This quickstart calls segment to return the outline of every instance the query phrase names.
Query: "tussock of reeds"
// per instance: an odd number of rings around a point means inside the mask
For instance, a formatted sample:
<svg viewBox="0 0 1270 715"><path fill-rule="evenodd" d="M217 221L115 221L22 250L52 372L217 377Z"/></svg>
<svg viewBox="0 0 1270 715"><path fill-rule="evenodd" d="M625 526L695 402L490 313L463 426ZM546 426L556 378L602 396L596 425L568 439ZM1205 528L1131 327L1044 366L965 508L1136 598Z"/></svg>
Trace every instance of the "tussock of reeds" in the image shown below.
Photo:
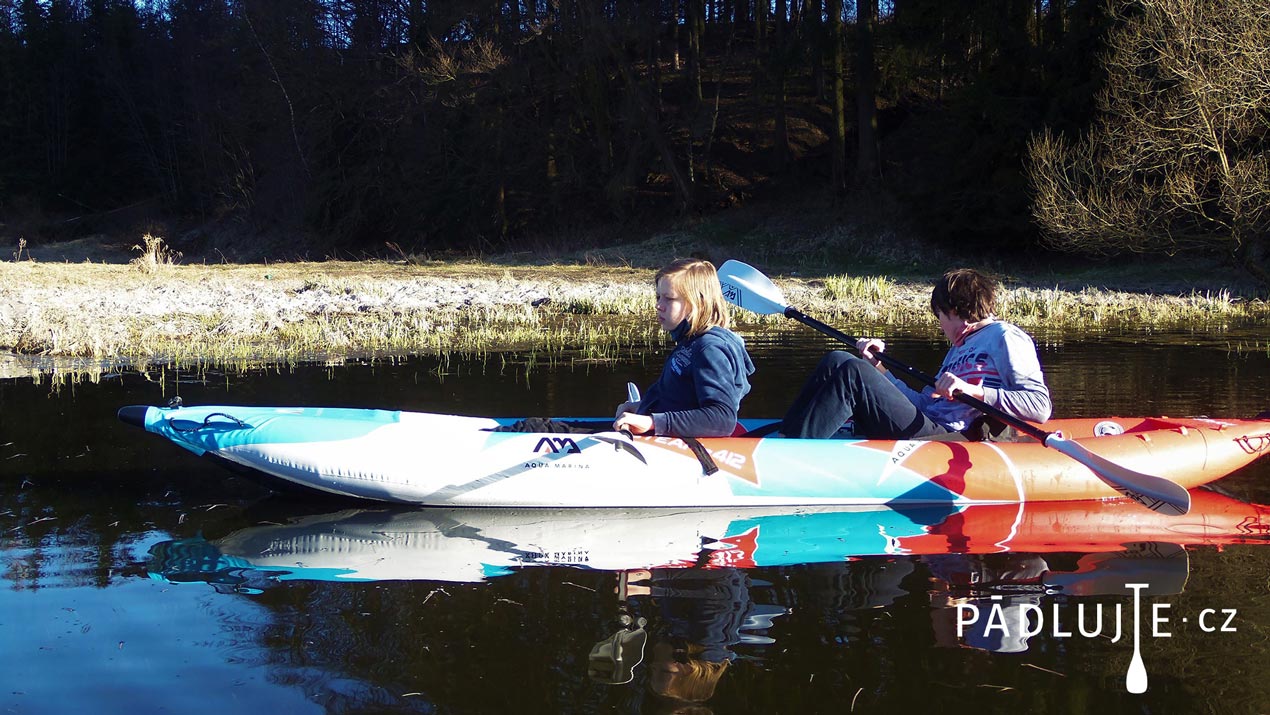
<svg viewBox="0 0 1270 715"><path fill-rule="evenodd" d="M143 272L151 273L168 266L176 264L182 256L181 252L173 250L167 246L163 238L146 233L142 238L142 244L132 246L132 250L141 253L129 263Z"/></svg>
<svg viewBox="0 0 1270 715"><path fill-rule="evenodd" d="M840 301L874 303L882 303L892 298L895 293L895 284L885 276L866 276L862 277L844 276L831 276L824 279L824 286L823 293L825 298L831 301Z"/></svg>

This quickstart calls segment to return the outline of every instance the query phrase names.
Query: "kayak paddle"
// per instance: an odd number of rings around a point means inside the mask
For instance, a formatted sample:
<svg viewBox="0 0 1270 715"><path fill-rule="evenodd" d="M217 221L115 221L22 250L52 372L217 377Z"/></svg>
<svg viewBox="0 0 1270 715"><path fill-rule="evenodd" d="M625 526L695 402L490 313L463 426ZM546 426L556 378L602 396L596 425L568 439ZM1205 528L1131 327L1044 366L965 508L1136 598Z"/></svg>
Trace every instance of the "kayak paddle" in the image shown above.
<svg viewBox="0 0 1270 715"><path fill-rule="evenodd" d="M1154 511L1169 515L1186 514L1190 508L1190 496L1185 488L1166 479L1137 472L1114 463L1088 450L1082 445L1055 432L1049 432L969 395L958 393L953 398L1032 437L1047 447L1055 449L1085 466L1119 493ZM729 259L717 271L725 299L733 305L763 315L779 314L798 321L853 347L858 340L786 304L780 289L765 275L747 264ZM937 383L934 378L882 352L873 353L887 368L907 375L932 387Z"/></svg>

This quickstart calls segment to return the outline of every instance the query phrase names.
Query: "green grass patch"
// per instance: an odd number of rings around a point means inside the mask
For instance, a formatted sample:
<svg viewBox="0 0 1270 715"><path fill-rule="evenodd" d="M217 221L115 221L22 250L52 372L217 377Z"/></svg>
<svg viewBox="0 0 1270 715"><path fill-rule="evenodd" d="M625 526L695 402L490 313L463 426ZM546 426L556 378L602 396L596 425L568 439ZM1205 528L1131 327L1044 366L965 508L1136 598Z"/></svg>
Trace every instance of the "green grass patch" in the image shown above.
<svg viewBox="0 0 1270 715"><path fill-rule="evenodd" d="M824 279L823 294L827 300L836 301L844 300L849 301L886 302L892 299L896 292L894 283L885 276L830 276Z"/></svg>

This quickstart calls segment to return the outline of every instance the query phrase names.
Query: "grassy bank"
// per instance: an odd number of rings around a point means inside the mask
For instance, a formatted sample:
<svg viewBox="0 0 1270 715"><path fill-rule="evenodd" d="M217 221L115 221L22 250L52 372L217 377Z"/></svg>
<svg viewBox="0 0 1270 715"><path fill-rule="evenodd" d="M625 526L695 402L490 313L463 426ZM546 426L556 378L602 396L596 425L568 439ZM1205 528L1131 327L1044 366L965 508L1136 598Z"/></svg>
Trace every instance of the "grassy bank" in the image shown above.
<svg viewBox="0 0 1270 715"><path fill-rule="evenodd" d="M483 354L514 349L551 357L603 359L641 352L663 340L652 319L652 267L664 258L631 250L624 254L593 254L552 265L515 265L517 260L440 262L418 260L230 265L179 265L154 252L130 263L78 263L26 260L0 263L0 368L0 377L56 375L93 378L103 370L161 365L240 367L421 354ZM1130 275L1120 279L1134 288L1114 288L1115 277L1101 276L1107 286L1082 279L1007 274L1001 315L1050 340L1104 330L1149 331L1183 329L1216 333L1269 321L1270 307L1265 301L1238 296L1222 288L1189 288L1174 281L1155 292L1142 289ZM932 273L916 270L897 278L875 272L819 275L793 270L772 274L792 305L854 331L934 328L927 304ZM785 321L736 312L741 331L769 330Z"/></svg>

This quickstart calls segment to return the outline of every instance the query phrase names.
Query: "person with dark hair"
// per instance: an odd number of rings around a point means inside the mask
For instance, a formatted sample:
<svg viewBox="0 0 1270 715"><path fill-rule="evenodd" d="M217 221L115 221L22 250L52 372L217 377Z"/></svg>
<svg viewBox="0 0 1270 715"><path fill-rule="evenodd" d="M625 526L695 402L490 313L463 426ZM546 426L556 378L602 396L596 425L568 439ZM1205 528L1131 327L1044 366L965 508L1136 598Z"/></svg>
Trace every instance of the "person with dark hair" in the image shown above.
<svg viewBox="0 0 1270 715"><path fill-rule="evenodd" d="M862 358L840 351L830 352L822 359L785 416L781 429L783 436L798 438L828 438L840 435L877 439L911 439L961 433L971 440L983 439L984 418L978 410L955 399L958 394L969 395L1020 419L1043 423L1051 415L1051 400L1033 340L1023 329L995 317L998 281L974 269L961 268L946 272L932 289L930 307L951 346L938 373L935 386L918 392L890 373L875 355L886 350L883 340L861 338L856 346Z"/></svg>

